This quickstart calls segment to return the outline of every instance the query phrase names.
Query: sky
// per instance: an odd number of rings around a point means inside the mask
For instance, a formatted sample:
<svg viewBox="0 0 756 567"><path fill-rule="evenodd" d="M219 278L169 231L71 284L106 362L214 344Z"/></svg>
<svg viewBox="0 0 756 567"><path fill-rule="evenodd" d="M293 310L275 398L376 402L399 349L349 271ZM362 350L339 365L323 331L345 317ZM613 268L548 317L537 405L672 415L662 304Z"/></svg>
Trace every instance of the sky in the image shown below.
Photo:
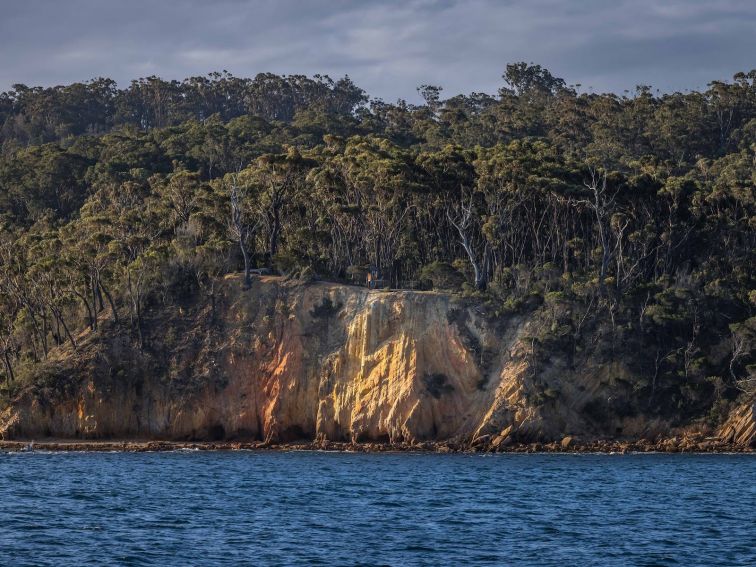
<svg viewBox="0 0 756 567"><path fill-rule="evenodd" d="M392 102L399 98L418 101L416 89L421 84L441 85L445 96L473 92L495 93L503 84L501 76L508 62L536 62L583 91L622 93L644 83L665 92L705 88L709 81L731 79L734 73L756 68L756 0L237 0L0 0L0 92L17 83L47 86L108 76L124 87L134 78L155 75L174 80L224 69L238 76L253 76L261 71L282 74L327 74L336 79L347 74L371 95Z"/></svg>

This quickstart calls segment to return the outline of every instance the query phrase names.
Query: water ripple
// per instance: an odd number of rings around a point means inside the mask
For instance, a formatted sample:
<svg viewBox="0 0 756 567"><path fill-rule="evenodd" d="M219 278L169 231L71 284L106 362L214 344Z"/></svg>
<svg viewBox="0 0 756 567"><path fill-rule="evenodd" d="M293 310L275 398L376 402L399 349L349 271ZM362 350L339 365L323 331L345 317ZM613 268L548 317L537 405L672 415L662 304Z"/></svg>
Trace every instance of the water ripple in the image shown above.
<svg viewBox="0 0 756 567"><path fill-rule="evenodd" d="M496 565L756 565L756 460L753 456L631 455L622 458L602 455L503 455L492 457L464 455L179 452L137 454L87 453L0 455L0 565L452 565L461 564Z"/></svg>

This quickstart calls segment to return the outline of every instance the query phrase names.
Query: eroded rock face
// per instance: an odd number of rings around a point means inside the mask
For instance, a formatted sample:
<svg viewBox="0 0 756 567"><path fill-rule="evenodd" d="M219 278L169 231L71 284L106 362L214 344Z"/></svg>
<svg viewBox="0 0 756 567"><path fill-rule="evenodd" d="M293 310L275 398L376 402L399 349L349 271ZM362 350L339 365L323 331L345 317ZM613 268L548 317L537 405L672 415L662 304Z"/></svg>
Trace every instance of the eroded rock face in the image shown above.
<svg viewBox="0 0 756 567"><path fill-rule="evenodd" d="M719 434L719 438L725 442L740 446L749 447L756 447L756 399L743 405L734 412L720 430Z"/></svg>
<svg viewBox="0 0 756 567"><path fill-rule="evenodd" d="M125 337L84 341L78 354L59 355L75 386L53 402L30 390L0 416L0 435L7 439L52 437L71 438L259 439L274 442L298 440L411 442L453 440L461 443L505 446L514 441L559 441L567 435L624 433L639 438L664 433L667 424L636 418L611 417L599 425L586 418L588 408L616 396L612 378L628 372L620 365L593 365L589 359L562 365L557 358L546 365L534 355L534 321L521 317L489 320L480 308L437 293L403 291L385 292L327 283L292 285L271 277L257 279L250 290L243 290L237 277L224 280L214 314L198 310L164 332L178 333L176 355L163 367L137 351Z"/></svg>

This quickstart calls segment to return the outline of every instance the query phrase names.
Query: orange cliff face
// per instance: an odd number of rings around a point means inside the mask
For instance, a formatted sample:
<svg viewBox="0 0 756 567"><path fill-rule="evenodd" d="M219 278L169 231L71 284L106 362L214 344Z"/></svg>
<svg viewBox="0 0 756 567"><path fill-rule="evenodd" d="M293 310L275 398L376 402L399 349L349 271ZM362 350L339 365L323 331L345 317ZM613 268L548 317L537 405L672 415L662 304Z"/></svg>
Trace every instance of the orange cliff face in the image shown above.
<svg viewBox="0 0 756 567"><path fill-rule="evenodd" d="M537 359L531 336L537 332L537 317L513 316L506 320L488 319L482 307L433 292L398 291L388 292L327 283L291 284L272 276L255 280L251 290L242 290L238 278L230 277L223 281L214 315L205 306L168 321L153 322L153 344L166 349L167 335L174 335L169 356L162 359L137 351L125 337L113 335L90 339L76 354L60 354L58 365L74 385L50 397L30 388L0 415L0 435L5 438L96 438L200 440L253 439L281 442L303 439L400 442L451 440L467 444L483 440L496 446L512 441L558 440L566 435L613 434L620 430L626 436L651 437L668 431L668 425L657 420L613 417L601 425L587 419L582 409L597 399L623 395L611 378L628 372L621 364L594 365L589 358L568 365L553 355L547 365Z"/></svg>

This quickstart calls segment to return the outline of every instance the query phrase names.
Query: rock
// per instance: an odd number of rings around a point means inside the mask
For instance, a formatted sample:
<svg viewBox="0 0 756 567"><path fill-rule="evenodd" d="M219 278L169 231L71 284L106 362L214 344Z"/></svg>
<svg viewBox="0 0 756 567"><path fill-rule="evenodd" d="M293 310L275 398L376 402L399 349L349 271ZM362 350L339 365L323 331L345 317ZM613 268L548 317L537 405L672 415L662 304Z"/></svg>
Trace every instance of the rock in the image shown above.
<svg viewBox="0 0 756 567"><path fill-rule="evenodd" d="M471 431L493 432L474 439L475 448L544 451L543 444L519 445L514 441L562 440L544 447L548 450L612 450L607 444L583 442L594 431L575 408L585 406L586 391L597 400L607 396L607 377L629 372L623 365L607 366L590 359L566 373L560 365L547 362L534 373L531 335L539 321L528 315L492 320L478 310L447 295L406 290L377 292L360 287L323 282L289 286L281 278L260 274L246 291L238 274L217 282L217 308L211 319L203 304L184 306L180 317L168 310L154 313L151 331L157 348L165 348L170 363L159 366L105 322L95 340L84 340L74 357L58 351L55 356L62 375L70 376L70 388L57 399L46 398L33 388L24 389L0 414L0 439L74 439L79 435L125 439L187 439L208 441L230 439L262 439L259 448L292 447L291 443L318 440L312 446L328 449L381 451L401 445L398 440L421 439L442 445L427 448L447 452L468 450ZM752 401L737 410L721 431L720 440L742 447L756 446L756 405ZM543 374L561 395L544 404L531 394L539 389L535 376ZM186 380L170 380L166 368L186 368ZM160 341L169 331L183 333L175 346ZM636 427L637 432L668 430L661 423L658 427ZM152 444L150 450L170 450L171 445ZM360 432L352 444L343 442L354 432ZM119 373L110 372L117 361ZM133 450L148 450L141 444Z"/></svg>
<svg viewBox="0 0 756 567"><path fill-rule="evenodd" d="M715 441L710 440L708 441L702 441L698 443L695 447L696 450L702 452L708 452L717 447L718 443Z"/></svg>
<svg viewBox="0 0 756 567"><path fill-rule="evenodd" d="M492 448L497 449L503 448L512 444L512 438L508 435L502 435L500 434L492 441L491 446Z"/></svg>
<svg viewBox="0 0 756 567"><path fill-rule="evenodd" d="M478 437L473 440L472 445L474 447L478 448L482 447L486 445L490 442L491 439L491 435L487 434L488 435L483 435Z"/></svg>
<svg viewBox="0 0 756 567"><path fill-rule="evenodd" d="M680 442L675 436L666 440L661 444L664 450L672 452L677 452Z"/></svg>
<svg viewBox="0 0 756 567"><path fill-rule="evenodd" d="M756 399L744 404L735 410L718 432L718 436L721 441L725 443L730 443L742 447L756 447Z"/></svg>

